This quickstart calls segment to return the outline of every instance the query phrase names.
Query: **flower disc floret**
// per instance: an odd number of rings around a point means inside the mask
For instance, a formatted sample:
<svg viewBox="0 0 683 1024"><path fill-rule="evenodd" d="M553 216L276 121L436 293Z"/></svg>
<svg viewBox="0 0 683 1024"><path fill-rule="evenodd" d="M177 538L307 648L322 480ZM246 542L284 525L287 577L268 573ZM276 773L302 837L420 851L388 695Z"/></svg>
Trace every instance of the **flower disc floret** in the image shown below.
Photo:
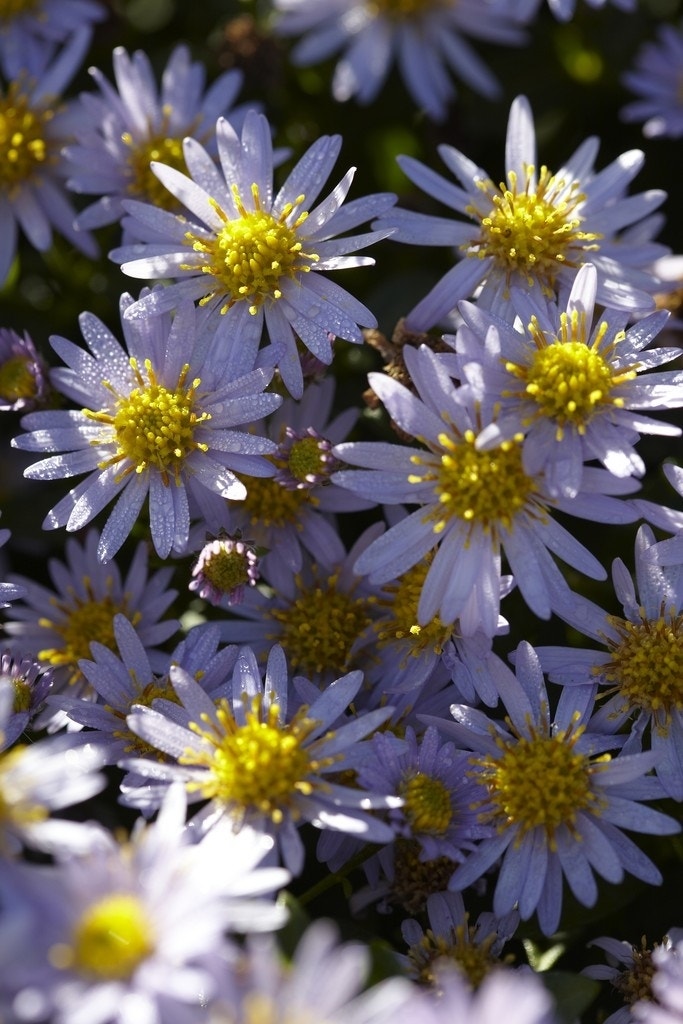
<svg viewBox="0 0 683 1024"><path fill-rule="evenodd" d="M19 83L14 82L9 85L6 97L0 97L0 184L7 190L34 177L50 158L50 150L49 143L45 137L45 131L55 112L50 109L38 110L32 108L29 95L21 91Z"/></svg>
<svg viewBox="0 0 683 1024"><path fill-rule="evenodd" d="M0 394L6 401L17 402L22 399L34 399L38 392L38 383L36 378L34 361L30 357L18 355L3 361L0 365Z"/></svg>
<svg viewBox="0 0 683 1024"><path fill-rule="evenodd" d="M302 506L308 503L316 504L317 500L309 492L306 488L292 489L285 486L274 477L254 477L249 480L247 494L242 506L249 517L250 524L255 527L272 527L281 528L291 524L297 529L302 529L300 521Z"/></svg>
<svg viewBox="0 0 683 1024"><path fill-rule="evenodd" d="M271 608L269 617L280 625L276 641L281 644L293 669L309 677L327 671L341 673L348 670L354 644L371 622L369 601L339 588L339 578L336 573L307 587L298 576L299 595L285 608Z"/></svg>
<svg viewBox="0 0 683 1024"><path fill-rule="evenodd" d="M482 452L475 448L475 433L469 429L461 438L454 438L444 433L439 435L438 441L444 451L441 457L441 464L433 476L439 507L435 514L434 532L440 533L451 519L458 518L478 524L485 530L494 532L498 526L509 529L516 515L527 506L534 492L533 481L523 472L521 446L514 441L504 442L496 448ZM425 478L411 475L409 482L422 483ZM419 455L410 459L416 464L422 464L423 460Z"/></svg>
<svg viewBox="0 0 683 1024"><path fill-rule="evenodd" d="M527 164L523 182L519 181L517 173L511 169L507 175L508 184L501 183L498 190L489 179L476 182L492 205L482 211L477 204L470 204L465 211L481 223L481 233L467 248L467 254L478 258L493 257L500 268L509 275L519 271L526 277L529 287L538 279L548 294L552 294L556 275L561 265L577 266L584 262L585 253L598 250L599 234L581 230L582 217L578 211L586 198L577 182L568 183L551 174L546 166L542 167L535 185L535 168Z"/></svg>
<svg viewBox="0 0 683 1024"><path fill-rule="evenodd" d="M155 944L154 935L145 908L133 894L115 893L105 897L86 908L74 926L72 944L54 947L51 951L51 959L55 966L74 970L101 980L123 980L129 978L141 963L152 954Z"/></svg>
<svg viewBox="0 0 683 1024"><path fill-rule="evenodd" d="M496 967L500 965L500 960L493 956L491 949L497 937L495 932L480 941L476 941L476 928L460 924L451 930L449 935L437 935L430 929L425 932L420 942L413 945L408 951L408 956L414 965L419 981L432 986L436 980L435 964L446 961L454 966L467 980L474 989L478 988L486 976Z"/></svg>
<svg viewBox="0 0 683 1024"><path fill-rule="evenodd" d="M163 482L167 485L171 476L178 480L186 457L194 450L208 451L208 446L196 441L195 432L199 424L211 418L205 411L198 415L194 409L196 393L201 382L197 377L186 386L189 364L184 364L175 389L170 389L159 383L150 360L144 362L145 375L141 374L136 360L131 358L130 362L138 386L125 395L117 395L115 413L84 410L85 416L113 427L118 447L115 455L99 468L125 461L129 464L124 470L124 475L134 470L139 474L154 466L161 474Z"/></svg>
<svg viewBox="0 0 683 1024"><path fill-rule="evenodd" d="M236 184L232 186L232 195L239 217L231 218L214 199L209 201L223 223L214 236L208 239L187 233L186 237L195 251L206 255L201 270L216 280L216 287L201 301L206 302L218 292L227 292L231 297L220 312L226 312L236 301L245 300L249 302L249 312L255 316L261 304L268 299L281 299L280 283L283 278L295 278L297 274L309 271L318 258L316 254L304 254L296 232L308 216L308 212L299 209L305 200L305 195L298 196L293 203L287 203L277 217L261 207L258 185L252 183L251 192L254 210L246 210Z"/></svg>
<svg viewBox="0 0 683 1024"><path fill-rule="evenodd" d="M429 553L425 558L402 576L396 584L389 584L383 589L393 597L389 600L379 597L378 602L379 608L386 611L374 626L379 647L383 648L399 641L405 641L409 646L410 657L418 657L429 649L439 656L453 634L453 624L445 625L439 616L435 614L424 626L418 623L418 605L428 571L433 559Z"/></svg>
<svg viewBox="0 0 683 1024"><path fill-rule="evenodd" d="M607 640L611 655L607 664L596 668L623 698L625 706L640 708L653 715L662 724L669 721L673 711L683 711L683 614L663 614L657 619L649 619L644 616L637 623L610 615L608 621L618 636Z"/></svg>
<svg viewBox="0 0 683 1024"><path fill-rule="evenodd" d="M212 747L209 751L189 748L179 760L179 764L209 768L209 779L196 784L203 798L214 799L231 806L267 815L275 824L281 823L286 812L297 817L296 798L301 795L310 796L314 787L309 778L327 764L333 763L330 759L315 760L304 745L319 723L307 717L307 708L301 708L287 724L280 721L280 708L274 703L263 713L261 697L255 697L246 711L244 724L240 726L233 716L229 704L223 699L216 710L220 731L207 719L201 723L191 722L189 728Z"/></svg>
<svg viewBox="0 0 683 1024"><path fill-rule="evenodd" d="M583 730L559 730L548 737L532 729L529 736L523 736L514 741L497 738L496 743L502 754L473 759L481 770L493 806L492 817L499 822L502 829L513 826L518 830L518 840L531 829L542 828L552 843L555 830L564 825L572 829L578 813L587 809L594 813L599 812L598 799L592 787L590 759L573 749Z"/></svg>
<svg viewBox="0 0 683 1024"><path fill-rule="evenodd" d="M59 647L47 648L39 652L38 656L40 660L54 667L63 666L71 669L70 682L74 682L82 677L77 665L79 660L91 657L90 643L96 641L112 650L116 649L117 644L114 629L114 618L117 613L127 613L127 607L123 607L108 595L98 599L91 592L85 601L75 595L72 606L61 605L59 609L65 613L64 621L55 621L44 618L39 619L38 625L55 632L62 638L62 643ZM134 621L138 619L136 614Z"/></svg>
<svg viewBox="0 0 683 1024"><path fill-rule="evenodd" d="M441 780L424 773L419 772L404 779L399 788L399 795L404 799L403 812L414 833L425 833L433 835L443 835L450 825L453 815L450 791Z"/></svg>
<svg viewBox="0 0 683 1024"><path fill-rule="evenodd" d="M186 167L183 150L182 138L158 134L146 139L140 144L136 144L130 132L124 132L121 137L123 142L131 149L128 159L128 167L130 178L127 187L128 193L137 198L142 198L164 209L174 209L178 204L173 194L166 189L153 172L150 165L152 161L160 162L186 174Z"/></svg>

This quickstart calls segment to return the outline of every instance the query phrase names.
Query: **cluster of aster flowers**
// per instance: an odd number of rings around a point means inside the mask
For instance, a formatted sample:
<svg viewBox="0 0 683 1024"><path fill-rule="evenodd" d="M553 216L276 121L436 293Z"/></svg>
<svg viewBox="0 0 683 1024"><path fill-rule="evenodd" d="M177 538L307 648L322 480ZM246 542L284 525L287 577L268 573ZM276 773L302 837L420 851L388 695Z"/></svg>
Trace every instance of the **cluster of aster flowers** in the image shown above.
<svg viewBox="0 0 683 1024"><path fill-rule="evenodd" d="M17 0L0 8L0 409L4 450L0 571L0 1021L12 1024L246 1024L257 1022L539 1024L676 1024L683 1008L683 920L674 890L680 873L683 790L683 477L681 458L683 260L663 239L669 199L639 147L600 160L598 135L576 138L552 168L542 161L553 128L506 70L506 54L538 53L537 31L556 42L566 70L586 87L602 58L580 35L606 23L632 41L633 65L618 81L641 98L614 108L662 145L681 135L683 46L673 10L649 16L658 31L637 50L637 0L253 0L213 21L207 11L125 4L116 12L93 0ZM505 109L503 132L457 113ZM348 166L367 134L374 167ZM354 111L351 133L337 132L341 109ZM631 188L647 161L648 187ZM385 102L400 94L399 124Z"/></svg>

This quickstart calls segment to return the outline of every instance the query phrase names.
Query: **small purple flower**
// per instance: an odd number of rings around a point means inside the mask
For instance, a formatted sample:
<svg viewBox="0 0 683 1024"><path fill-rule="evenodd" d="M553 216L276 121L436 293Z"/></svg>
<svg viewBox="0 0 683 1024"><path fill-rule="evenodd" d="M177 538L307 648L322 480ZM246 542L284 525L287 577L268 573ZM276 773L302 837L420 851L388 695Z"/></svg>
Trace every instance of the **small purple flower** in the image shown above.
<svg viewBox="0 0 683 1024"><path fill-rule="evenodd" d="M30 726L36 715L43 707L52 685L52 671L31 655L15 655L9 651L4 651L0 657L0 687L7 685L12 693L11 710L0 736L0 750L11 747Z"/></svg>
<svg viewBox="0 0 683 1024"><path fill-rule="evenodd" d="M680 85L683 74L683 23L677 25L662 23L657 26L657 38L644 43L638 51L633 68L622 75L622 83L639 98L623 107L620 113L622 120L629 122L643 122L643 133L646 138L666 138L679 139L683 134L683 99Z"/></svg>
<svg viewBox="0 0 683 1024"><path fill-rule="evenodd" d="M46 404L50 394L47 365L27 333L21 336L11 329L0 329L0 411L28 411Z"/></svg>
<svg viewBox="0 0 683 1024"><path fill-rule="evenodd" d="M204 600L216 606L228 608L241 603L244 597L245 587L254 587L260 578L259 563L259 555L255 547L238 536L231 537L222 533L219 537L209 538L202 549L192 570L192 578L189 584L189 590L196 593Z"/></svg>

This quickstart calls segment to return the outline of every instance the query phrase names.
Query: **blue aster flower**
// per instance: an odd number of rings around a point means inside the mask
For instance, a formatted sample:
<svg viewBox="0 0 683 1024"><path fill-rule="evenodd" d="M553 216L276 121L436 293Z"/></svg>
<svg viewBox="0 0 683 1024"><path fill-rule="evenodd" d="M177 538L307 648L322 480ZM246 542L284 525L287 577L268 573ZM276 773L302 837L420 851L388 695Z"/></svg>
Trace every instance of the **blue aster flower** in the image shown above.
<svg viewBox="0 0 683 1024"><path fill-rule="evenodd" d="M5 281L17 253L19 230L36 250L44 252L51 248L54 228L77 249L94 259L98 253L97 245L88 233L76 231L73 224L76 213L69 200L65 189L66 163L60 151L72 136L75 122L84 115L74 104L67 104L60 97L79 68L90 40L90 30L82 29L74 34L47 67L42 61L34 66L22 67L17 76L0 88L0 116L4 125L0 146L0 283Z"/></svg>
<svg viewBox="0 0 683 1024"><path fill-rule="evenodd" d="M476 294L479 305L506 319L511 318L510 290L513 285L552 298L563 308L578 270L586 261L594 264L598 273L597 301L606 307L645 312L654 308L653 294L667 289L653 270L653 263L669 251L651 240L660 223L649 215L666 199L663 190L650 190L630 197L625 193L646 159L641 151L626 152L598 173L593 168L600 140L594 137L586 139L555 174L538 164L532 112L526 97L518 96L511 106L506 138L504 179L497 185L482 168L450 145L439 146L439 155L460 184L456 184L411 157L398 157L399 165L416 186L466 219L462 220L398 209L385 215L375 225L395 228L394 241L449 247L455 250L457 262L406 317L406 328L419 333L443 321L460 300Z"/></svg>
<svg viewBox="0 0 683 1024"><path fill-rule="evenodd" d="M218 119L216 132L220 169L197 139L187 138L182 146L189 176L157 160L150 165L163 186L185 206L194 220L130 199L123 204L129 215L123 223L135 243L114 250L110 255L129 276L145 279L173 279L166 288L151 292L128 309L127 318L143 318L176 308L183 299L193 299L205 306L216 335L215 346L233 376L249 371L254 364L264 329L285 348L278 364L288 391L297 399L303 392L303 378L296 337L326 366L332 359L331 341L336 336L361 344L361 326L376 327L375 317L363 304L325 276L325 272L375 263L370 257L351 255L390 234L388 228L335 238L386 211L396 199L392 194L373 194L343 205L356 169L350 169L329 196L314 206L342 148L340 135L320 137L295 165L278 191L274 191L271 128L264 116L249 110L240 134L226 119Z"/></svg>
<svg viewBox="0 0 683 1024"><path fill-rule="evenodd" d="M676 25L664 23L658 26L656 39L645 42L637 53L633 67L622 75L622 83L639 98L623 106L619 116L626 122L643 122L643 134L648 138L680 138L683 134L683 100L681 96L680 82L683 75L683 23Z"/></svg>
<svg viewBox="0 0 683 1024"><path fill-rule="evenodd" d="M589 945L604 949L608 964L597 964L584 968L581 973L597 981L608 981L623 1004L606 1018L604 1024L633 1024L639 1019L651 1020L647 1008L653 1009L658 1003L653 990L653 979L656 972L655 956L661 965L677 954L674 944L667 936L650 948L644 936L638 946L609 937L602 937L591 941ZM642 1018L634 1014L634 1004L639 1004L642 1014Z"/></svg>
<svg viewBox="0 0 683 1024"><path fill-rule="evenodd" d="M236 830L245 826L275 837L284 865L296 877L304 867L304 847L298 828L307 821L319 828L348 832L366 842L386 842L394 836L390 827L368 812L400 803L400 798L344 784L337 780L346 769L355 769L364 738L375 731L392 713L385 709L346 719L346 712L361 687L363 673L353 672L336 679L308 705L301 703L291 685L282 648L272 647L263 678L252 649L242 647L232 677L232 695L215 703L195 679L176 665L168 673L180 705L135 707L127 719L129 728L148 744L167 755L165 762L150 758L125 758L121 763L131 774L123 788L123 802L149 811L157 807L170 782L182 780L192 801L207 801L191 822L201 834L223 820Z"/></svg>
<svg viewBox="0 0 683 1024"><path fill-rule="evenodd" d="M449 888L464 891L500 861L493 899L493 912L501 917L517 905L522 921L536 913L541 931L548 936L557 930L561 915L564 878L579 903L593 907L599 893L594 873L613 883L621 882L626 871L651 885L661 884L662 877L657 867L622 830L668 836L681 830L678 822L643 802L663 796L661 784L650 773L657 757L651 752L612 756L608 752L616 746L613 737L586 731L594 705L595 687L565 688L552 715L539 660L530 644L521 643L516 654L516 675L509 671L506 686L500 681L502 699L507 713L505 722L495 722L474 708L452 705L453 721L430 721L463 750L471 750L470 769L481 785L480 821L496 829L493 837L482 842L453 875Z"/></svg>
<svg viewBox="0 0 683 1024"><path fill-rule="evenodd" d="M445 625L454 622L470 604L467 623L470 636L480 631L491 638L498 630L501 586L501 556L504 552L520 592L535 613L545 619L563 603L567 585L550 552L593 578L604 578L605 572L597 561L553 516L555 509L595 521L633 522L638 513L611 495L626 495L638 485L594 468L585 469L583 490L572 500L550 495L542 474L526 475L519 441L505 441L493 451L478 451L475 439L493 415L493 405L485 394L480 402L458 392L442 363L427 347L404 349L406 365L418 394L382 374L370 374L370 382L400 430L421 441L425 448L379 442L346 442L333 450L345 462L364 469L337 472L332 479L361 496L389 504L411 504L418 507L375 540L358 559L355 571L369 575L370 583L383 584L400 576L432 550L436 551L423 583L418 608L418 624L425 627L437 614Z"/></svg>
<svg viewBox="0 0 683 1024"><path fill-rule="evenodd" d="M159 648L178 628L177 620L163 616L178 593L169 587L172 571L169 566L149 573L147 545L143 542L138 543L125 572L112 560L104 566L98 557L99 533L91 529L82 540L68 538L63 559L49 558L47 565L49 580L41 583L24 576L13 577L24 591L23 599L12 611L3 627L15 651L33 651L45 667L51 670L54 693L69 692L71 697L86 696L92 700L93 693L82 673L79 662L91 656L91 643L95 641L111 650L116 646L114 623L116 614L126 615L134 624L135 632L155 667L164 656Z"/></svg>
<svg viewBox="0 0 683 1024"><path fill-rule="evenodd" d="M10 329L0 329L0 411L24 412L47 405L50 394L47 364L36 348L30 336L25 332L22 336Z"/></svg>
<svg viewBox="0 0 683 1024"><path fill-rule="evenodd" d="M48 530L64 526L71 532L84 526L114 499L118 499L102 531L97 554L105 562L123 545L148 499L151 538L160 557L187 548L190 525L190 496L204 512L221 507L223 499L243 500L248 490L237 474L271 476L274 468L263 456L276 450L273 442L249 432L248 426L281 404L279 396L263 392L272 378L272 370L258 369L236 378L228 374L198 331L194 305L185 303L173 320L167 314L149 323L125 320L125 312L134 300L123 294L121 307L126 349L98 318L86 313L79 320L90 353L63 338L54 337L51 345L69 367L52 371L54 388L76 403L77 409L33 412L20 421L25 433L13 440L14 447L33 452L60 452L31 465L24 473L28 478L46 480L89 474L46 516L43 526Z"/></svg>
<svg viewBox="0 0 683 1024"><path fill-rule="evenodd" d="M0 656L0 688L7 686L11 694L10 709L0 736L0 751L13 745L30 726L37 714L43 707L52 685L52 670L44 665L31 655L15 655L7 649Z"/></svg>
<svg viewBox="0 0 683 1024"><path fill-rule="evenodd" d="M76 140L65 148L64 153L70 169L69 189L77 193L101 196L97 201L78 214L76 222L80 229L95 228L121 220L124 213L122 199L133 198L169 208L179 205L150 170L150 162L154 159L184 172L183 139L190 135L204 144L215 160L215 124L218 117L240 115L231 109L241 86L242 74L236 70L223 73L205 90L206 68L198 61L192 61L188 47L181 44L174 48L162 73L159 87L149 57L141 50L131 56L122 46L113 50L114 86L97 67L89 69L101 93L83 93L79 100L89 115L82 126L76 126Z"/></svg>
<svg viewBox="0 0 683 1024"><path fill-rule="evenodd" d="M0 17L0 67L7 78L13 78L30 68L47 63L56 53L77 31L87 29L83 36L89 43L93 25L106 17L106 8L96 0L31 0L25 2L4 4Z"/></svg>
<svg viewBox="0 0 683 1024"><path fill-rule="evenodd" d="M680 569L658 565L656 561L658 546L650 527L640 526L635 543L635 580L620 557L614 561L612 575L614 590L623 610L622 616L607 612L582 595L574 595L563 615L572 626L601 645L599 649L539 647L537 651L543 667L552 681L567 686L598 684L604 687L600 706L590 725L595 731L616 734L628 725L631 730L625 749L638 751L647 744L655 756L654 770L667 794L677 800L683 800L683 587Z"/></svg>
<svg viewBox="0 0 683 1024"><path fill-rule="evenodd" d="M520 319L510 324L466 301L459 308L467 326L460 329L453 340L460 377L486 392L499 409L495 422L485 427L475 444L482 450L523 436L523 466L530 475L543 471L549 491L571 499L580 491L585 463L597 459L615 476L644 475L646 465L634 448L641 434L678 436L681 428L642 414L639 410L667 410L683 405L683 375L677 370L641 375L643 371L680 357L679 347L651 347L670 314L662 309L628 327L628 313L606 309L593 323L598 273L590 262L579 269L565 308L561 310L554 304L536 305L527 294L514 289L511 300Z"/></svg>
<svg viewBox="0 0 683 1024"><path fill-rule="evenodd" d="M436 121L442 121L457 92L450 76L455 75L473 90L489 99L499 97L500 86L495 76L470 44L469 38L506 45L519 45L525 42L514 11L514 0L447 0L420 2L413 0L334 0L323 5L313 0L273 0L277 15L273 32L286 37L303 36L291 52L294 64L306 66L325 60L338 51L343 51L334 73L332 89L335 100L344 101L354 96L361 104L371 103L379 93L394 61L414 103Z"/></svg>

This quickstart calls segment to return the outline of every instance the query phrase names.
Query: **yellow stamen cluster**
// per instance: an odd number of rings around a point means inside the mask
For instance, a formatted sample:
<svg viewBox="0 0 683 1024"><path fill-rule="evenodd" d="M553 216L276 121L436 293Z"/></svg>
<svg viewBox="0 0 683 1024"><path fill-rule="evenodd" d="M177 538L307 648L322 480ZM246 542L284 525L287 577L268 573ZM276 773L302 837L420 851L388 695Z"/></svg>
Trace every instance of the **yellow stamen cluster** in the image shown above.
<svg viewBox="0 0 683 1024"><path fill-rule="evenodd" d="M5 96L0 98L0 186L12 199L14 189L35 177L53 156L53 150L49 141L45 136L46 129L56 112L50 109L34 109L31 104L31 97L21 90L19 82L12 82Z"/></svg>
<svg viewBox="0 0 683 1024"><path fill-rule="evenodd" d="M128 160L129 181L127 187L128 193L137 198L149 202L158 207L170 210L178 206L178 199L159 181L149 165L153 161L161 163L187 174L183 151L182 138L170 137L163 131L147 139L142 144L136 144L131 134L127 132L122 134L122 140L130 149ZM192 134L189 130L186 134Z"/></svg>
<svg viewBox="0 0 683 1024"><path fill-rule="evenodd" d="M125 395L116 394L115 412L83 410L86 416L111 428L117 445L116 454L99 465L101 469L122 463L122 478L134 471L139 474L153 468L159 471L164 484L168 486L171 476L179 484L184 461L194 451L208 451L208 445L197 441L195 436L198 426L211 418L207 412L198 413L195 409L197 390L201 382L197 377L186 385L189 368L188 363L182 369L176 387L172 390L159 383L150 359L144 361L144 376L135 359L131 357L130 364L138 386ZM109 436L94 443L110 443Z"/></svg>
<svg viewBox="0 0 683 1024"><path fill-rule="evenodd" d="M88 907L75 922L70 944L57 944L50 949L50 960L53 966L74 971L99 980L124 980L130 978L141 963L153 953L156 940L147 911L135 895L124 893L115 893L105 897Z"/></svg>
<svg viewBox="0 0 683 1024"><path fill-rule="evenodd" d="M5 21L9 21L19 15L35 11L39 4L39 0L1 0L0 5L0 22Z"/></svg>
<svg viewBox="0 0 683 1024"><path fill-rule="evenodd" d="M258 185L254 183L251 187L252 210L246 208L236 185L232 185L232 194L238 217L230 217L214 199L210 202L223 225L210 240L187 231L186 242L204 257L200 270L214 279L209 292L201 301L206 304L214 295L228 295L228 300L220 311L224 313L238 301L248 301L250 314L255 315L264 301L281 299L282 295L280 286L283 278L293 279L311 269L311 265L320 258L314 253L304 253L297 232L309 215L300 209L306 197L301 195L292 203L287 203L277 218L262 208ZM196 265L186 265L183 269L196 270Z"/></svg>
<svg viewBox="0 0 683 1024"><path fill-rule="evenodd" d="M655 943L653 949L648 948L645 936L642 936L640 948L633 946L632 950L633 962L632 966L623 971L611 982L621 995L626 1006L641 1001L653 1001L652 980L656 969L652 959L652 954L659 944Z"/></svg>
<svg viewBox="0 0 683 1024"><path fill-rule="evenodd" d="M571 726L547 736L531 728L530 735L512 739L495 738L500 756L491 755L473 758L472 763L482 771L482 780L487 787L492 808L483 815L497 824L500 830L514 826L518 831L518 840L532 829L543 828L552 849L556 830L563 825L574 831L577 813L587 810L592 814L600 813L601 801L592 784L592 774L599 766L574 748L584 729Z"/></svg>
<svg viewBox="0 0 683 1024"><path fill-rule="evenodd" d="M211 555L202 562L202 574L217 591L228 595L234 590L249 583L250 578L249 573L250 563L244 550L237 550L234 546L230 548L219 544L217 551L212 551Z"/></svg>
<svg viewBox="0 0 683 1024"><path fill-rule="evenodd" d="M253 527L280 528L291 524L299 531L303 530L300 518L303 506L308 503L315 505L318 501L306 488L298 489L288 489L272 477L253 477L248 480L247 494L242 506L249 516L250 523Z"/></svg>
<svg viewBox="0 0 683 1024"><path fill-rule="evenodd" d="M15 402L21 399L35 398L37 392L36 378L32 370L33 363L31 359L21 355L17 355L9 358L0 364L0 396L9 402Z"/></svg>
<svg viewBox="0 0 683 1024"><path fill-rule="evenodd" d="M469 983L473 989L477 989L485 978L501 961L492 955L491 949L497 937L494 932L479 942L475 941L475 928L462 923L452 929L448 936L436 935L433 931L427 930L418 944L411 946L408 951L408 956L415 968L420 983L430 986L437 982L434 969L436 963L445 961L456 969Z"/></svg>
<svg viewBox="0 0 683 1024"><path fill-rule="evenodd" d="M215 799L228 806L236 816L243 816L249 812L263 814L279 825L287 814L297 819L296 799L299 795L308 796L322 784L313 777L323 768L333 764L334 758L316 759L306 747L306 741L319 723L307 717L307 708L300 708L288 723L280 722L280 708L273 703L267 710L262 707L262 698L256 697L246 709L244 725L238 724L227 701L221 700L217 707L217 724L204 715L201 722L190 722L190 728L209 748L190 747L179 760L180 764L208 769L207 778L192 785L206 799Z"/></svg>
<svg viewBox="0 0 683 1024"><path fill-rule="evenodd" d="M533 481L523 471L520 445L515 441L507 441L492 450L478 451L475 447L475 433L469 429L462 437L454 437L444 433L437 438L443 450L440 466L424 475L412 475L407 478L412 483L422 483L426 480L434 480L439 507L434 513L434 533L441 533L451 519L458 518L480 526L487 532L496 533L499 528L510 529L517 514L530 507L534 500ZM410 460L417 465L433 465L432 459L427 463L422 455L414 455Z"/></svg>
<svg viewBox="0 0 683 1024"><path fill-rule="evenodd" d="M641 620L636 623L613 616L608 621L617 634L617 639L608 638L607 642L610 649L610 661L596 669L623 699L623 710L636 708L653 715L659 729L666 733L670 724L672 712L683 710L683 615L663 612L657 619L648 619L641 609Z"/></svg>
<svg viewBox="0 0 683 1024"><path fill-rule="evenodd" d="M439 836L444 835L452 821L453 811L450 792L441 780L421 772L406 777L399 786L398 793L404 800L403 812L414 834L422 833Z"/></svg>
<svg viewBox="0 0 683 1024"><path fill-rule="evenodd" d="M417 610L425 579L433 558L429 555L403 575L396 583L385 586L384 590L391 595L390 599L378 598L378 607L387 612L377 622L374 627L380 648L399 641L405 641L408 646L408 656L418 657L429 649L439 656L455 630L453 624L444 625L439 616L434 616L424 627L418 624Z"/></svg>
<svg viewBox="0 0 683 1024"><path fill-rule="evenodd" d="M287 468L294 478L302 483L307 482L311 477L316 478L325 471L325 463L319 440L314 437L304 437L294 442L288 454L287 463Z"/></svg>
<svg viewBox="0 0 683 1024"><path fill-rule="evenodd" d="M399 19L410 19L415 18L429 10L442 4L442 0L372 0L371 8L378 14L385 17Z"/></svg>
<svg viewBox="0 0 683 1024"><path fill-rule="evenodd" d="M621 331L604 353L599 350L608 325L601 323L590 346L586 342L586 315L575 310L570 314L562 313L560 317L560 334L556 337L547 338L534 316L528 329L536 348L528 365L506 362L505 368L522 382L524 388L520 392L509 391L504 394L530 398L536 403L537 411L528 421L543 417L555 420L557 426L556 437L561 440L568 425L584 435L587 424L597 412L606 407L623 408L624 399L612 393L620 385L636 377L636 370L632 367L618 371L610 365L609 358L615 347L624 336Z"/></svg>
<svg viewBox="0 0 683 1024"><path fill-rule="evenodd" d="M550 174L546 167L541 167L537 181L534 185L535 168L527 165L523 182L514 170L507 173L508 184L501 183L498 190L490 180L481 180L476 183L486 198L482 208L477 204L471 204L465 211L481 223L480 235L466 247L467 255L480 258L492 257L509 278L514 273L522 274L530 287L538 280L546 293L552 293L557 272L562 265L575 267L582 264L587 253L597 250L598 234L581 230L583 218L579 212L585 199L577 182L569 183Z"/></svg>
<svg viewBox="0 0 683 1024"><path fill-rule="evenodd" d="M61 645L39 651L38 659L55 667L66 667L70 670L69 683L75 683L82 678L78 664L78 660L91 658L90 642L97 641L112 650L117 648L114 630L114 616L119 613L125 614L134 623L140 620L140 611L129 612L127 599L116 600L109 594L96 598L90 579L84 578L83 585L86 596L82 598L74 594L68 602L51 599L61 614L55 621L43 617L39 619L39 625L56 633L62 638Z"/></svg>
<svg viewBox="0 0 683 1024"><path fill-rule="evenodd" d="M358 597L339 587L339 578L336 573L306 586L300 576L296 576L297 596L284 608L271 608L267 613L280 627L272 638L282 645L292 670L309 677L325 672L340 675L349 669L353 645L370 623L371 600Z"/></svg>

